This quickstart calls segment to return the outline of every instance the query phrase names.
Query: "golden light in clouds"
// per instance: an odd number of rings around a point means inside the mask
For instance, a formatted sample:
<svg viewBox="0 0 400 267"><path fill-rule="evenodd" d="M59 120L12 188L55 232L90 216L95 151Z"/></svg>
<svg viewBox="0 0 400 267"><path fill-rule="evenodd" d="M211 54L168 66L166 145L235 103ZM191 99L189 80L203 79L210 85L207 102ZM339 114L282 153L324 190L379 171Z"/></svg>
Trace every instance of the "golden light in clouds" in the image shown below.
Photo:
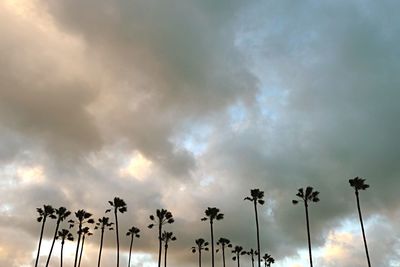
<svg viewBox="0 0 400 267"><path fill-rule="evenodd" d="M45 182L46 178L44 172L44 170L42 166L36 165L38 166L27 166L21 167L17 169L17 176L20 183L25 184L37 184Z"/></svg>
<svg viewBox="0 0 400 267"><path fill-rule="evenodd" d="M123 177L132 177L139 181L143 181L147 179L147 177L151 174L152 170L152 162L146 158L140 153L136 151L126 167L120 169L120 175Z"/></svg>
<svg viewBox="0 0 400 267"><path fill-rule="evenodd" d="M348 232L339 232L331 231L328 236L326 244L323 249L322 257L325 262L335 262L339 259L349 258L351 256L347 254L353 249L348 249L354 242L354 238L352 234Z"/></svg>

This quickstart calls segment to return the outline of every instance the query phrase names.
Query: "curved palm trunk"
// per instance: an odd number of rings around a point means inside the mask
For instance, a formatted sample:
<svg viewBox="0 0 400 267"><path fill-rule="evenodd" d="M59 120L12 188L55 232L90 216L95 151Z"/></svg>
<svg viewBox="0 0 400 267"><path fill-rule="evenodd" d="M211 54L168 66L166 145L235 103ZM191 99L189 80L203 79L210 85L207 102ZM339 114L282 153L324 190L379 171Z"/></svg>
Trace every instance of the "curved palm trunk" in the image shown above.
<svg viewBox="0 0 400 267"><path fill-rule="evenodd" d="M46 263L46 265L44 266L48 267L50 260L51 256L54 246L57 235L58 229L59 229L60 221L61 220L57 220L57 222L55 232L54 234L52 243L49 253Z"/></svg>
<svg viewBox="0 0 400 267"><path fill-rule="evenodd" d="M308 205L305 201L305 207L306 219L307 231L308 243L309 253L310 267L313 267L312 258L311 244L310 231L309 221L308 212Z"/></svg>
<svg viewBox="0 0 400 267"><path fill-rule="evenodd" d="M356 195L357 205L359 216L361 227L363 238L364 244L367 260L368 266L371 267L369 255L368 250L367 244L363 222L361 211L359 199L359 196L358 191L356 191Z"/></svg>
<svg viewBox="0 0 400 267"><path fill-rule="evenodd" d="M161 261L162 245L161 235L162 231L162 225L160 221L159 228L159 234L158 239L159 237L159 254L158 263L158 267L161 267Z"/></svg>
<svg viewBox="0 0 400 267"><path fill-rule="evenodd" d="M165 245L164 258L164 267L168 266L167 265L167 253L168 245Z"/></svg>
<svg viewBox="0 0 400 267"><path fill-rule="evenodd" d="M38 247L37 255L35 263L35 267L37 267L39 259L41 245L43 236L44 228L46 220L46 217L43 217L43 219L40 235Z"/></svg>
<svg viewBox="0 0 400 267"><path fill-rule="evenodd" d="M213 223L210 219L211 236L211 244L212 250L211 248L212 256L212 267L214 267L214 243L213 228Z"/></svg>
<svg viewBox="0 0 400 267"><path fill-rule="evenodd" d="M257 242L258 260L258 267L260 267L261 263L260 243L259 232L258 214L257 209L257 203L255 199L254 202L254 206L255 214L256 226ZM254 267L254 260L252 255L252 261L253 267Z"/></svg>
<svg viewBox="0 0 400 267"><path fill-rule="evenodd" d="M130 267L131 258L131 254L133 243L133 234L132 232L130 246L129 254L128 263L128 267Z"/></svg>
<svg viewBox="0 0 400 267"><path fill-rule="evenodd" d="M115 209L114 216L115 214L115 220L116 230L116 234L117 250L117 267L119 267L119 239L118 224L117 209Z"/></svg>
<svg viewBox="0 0 400 267"><path fill-rule="evenodd" d="M252 267L254 267L254 256L252 254L251 257Z"/></svg>
<svg viewBox="0 0 400 267"><path fill-rule="evenodd" d="M98 260L98 267L100 267L101 259L102 251L103 241L104 231L104 227L102 227L101 231L101 235L100 246Z"/></svg>
<svg viewBox="0 0 400 267"><path fill-rule="evenodd" d="M74 267L78 266L77 265L78 255L80 243L82 233L81 235L82 228L81 230L82 226L80 224L79 226L78 235L78 239L76 249L74 263Z"/></svg>
<svg viewBox="0 0 400 267"><path fill-rule="evenodd" d="M65 243L64 238L61 243L61 248L60 263L60 267L63 267L63 253L64 241Z"/></svg>
<svg viewBox="0 0 400 267"><path fill-rule="evenodd" d="M78 267L80 267L81 262L82 258L84 245L85 239L85 233L82 238L82 243L80 253Z"/></svg>
<svg viewBox="0 0 400 267"><path fill-rule="evenodd" d="M222 251L223 263L223 267L225 267L225 247L226 246L222 245Z"/></svg>
<svg viewBox="0 0 400 267"><path fill-rule="evenodd" d="M201 267L201 251L199 248L199 267Z"/></svg>

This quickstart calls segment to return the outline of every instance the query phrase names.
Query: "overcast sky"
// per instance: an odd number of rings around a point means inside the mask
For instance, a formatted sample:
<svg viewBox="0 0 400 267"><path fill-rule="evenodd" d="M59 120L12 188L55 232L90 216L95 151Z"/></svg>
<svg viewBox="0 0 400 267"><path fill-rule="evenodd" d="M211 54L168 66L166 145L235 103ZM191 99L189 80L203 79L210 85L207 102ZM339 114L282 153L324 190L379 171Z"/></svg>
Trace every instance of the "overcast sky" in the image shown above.
<svg viewBox="0 0 400 267"><path fill-rule="evenodd" d="M393 0L276 1L224 0L2 0L0 6L0 266L21 267L34 265L40 226L36 221L36 208L46 204L64 206L73 211L83 208L98 217L103 216L110 200L117 195L128 203L128 212L120 215L120 228L122 248L121 266L126 266L129 241L125 234L133 224L142 230L142 237L134 244L133 267L156 267L158 249L156 231L148 229L149 217L158 207L172 211L176 221L166 229L174 232L178 240L169 246L169 267L197 267L197 258L190 249L198 237L210 240L209 223L200 221L207 207L218 207L226 218L214 224L215 237L225 237L247 249L256 247L254 212L251 203L243 201L253 187L265 191L266 204L260 208L261 249L276 257L275 267L308 267L307 241L304 208L290 204L298 188L310 185L320 192L321 202L309 206L315 267L365 267L366 263L354 193L347 180L360 175L372 186L360 194L372 266L400 267L400 138L400 45L400 2ZM86 243L82 266L94 266L97 261L99 235L97 231ZM106 233L103 266L115 266L115 234ZM55 222L48 222L40 262L44 266ZM72 265L75 243L66 245L65 267ZM58 242L50 265L58 267L60 254ZM251 266L248 257L241 259L242 266ZM204 265L209 266L210 256L204 255ZM228 266L235 265L228 252ZM216 255L218 267L221 255Z"/></svg>

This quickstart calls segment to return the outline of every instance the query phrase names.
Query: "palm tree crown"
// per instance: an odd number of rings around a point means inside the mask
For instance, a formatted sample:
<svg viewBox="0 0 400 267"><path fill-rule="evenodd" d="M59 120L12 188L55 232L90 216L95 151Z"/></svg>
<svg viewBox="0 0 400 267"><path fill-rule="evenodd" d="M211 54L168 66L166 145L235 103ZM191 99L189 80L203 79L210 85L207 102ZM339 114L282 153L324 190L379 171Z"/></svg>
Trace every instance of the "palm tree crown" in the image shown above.
<svg viewBox="0 0 400 267"><path fill-rule="evenodd" d="M42 225L39 240L38 249L35 263L35 267L37 267L39 259L40 252L42 239L43 237L44 228L46 221L47 218L55 219L57 218L56 215L54 215L55 210L54 209L51 205L44 205L43 208L37 208L37 212L39 213L39 217L37 217L37 221L40 222L42 222Z"/></svg>
<svg viewBox="0 0 400 267"><path fill-rule="evenodd" d="M360 190L365 190L370 187L368 184L365 184L365 179L363 179L359 177L356 177L352 179L349 179L350 186L353 187L356 192L358 192Z"/></svg>
<svg viewBox="0 0 400 267"><path fill-rule="evenodd" d="M212 267L214 267L214 245L213 226L213 221L216 220L221 220L224 218L224 214L220 213L218 208L214 207L208 207L205 211L205 213L206 217L202 217L201 221L205 221L209 220L210 221L211 235L211 243Z"/></svg>
<svg viewBox="0 0 400 267"><path fill-rule="evenodd" d="M307 206L308 202L319 202L320 200L318 196L319 194L319 192L314 190L312 187L308 186L304 192L304 190L303 188L299 188L297 193L296 196L302 200L299 201L303 201ZM299 200L292 200L293 205L294 204L298 204Z"/></svg>
<svg viewBox="0 0 400 267"><path fill-rule="evenodd" d="M202 238L198 238L200 239L196 239L195 242L196 246L192 247L192 253L196 253L196 251L200 251L199 252L202 250L208 251L209 250L208 247L209 243Z"/></svg>
<svg viewBox="0 0 400 267"><path fill-rule="evenodd" d="M119 233L118 222L118 218L117 214L118 212L123 213L127 211L127 205L124 200L118 197L114 197L113 201L109 201L109 204L114 208L114 212L116 229L116 234L117 252L117 267L119 267ZM106 210L106 212L109 212L111 210Z"/></svg>
<svg viewBox="0 0 400 267"><path fill-rule="evenodd" d="M140 229L134 226L132 226L128 231L126 234L127 236L131 236L131 239L129 252L128 263L128 267L130 267L131 257L133 242L134 237L139 238L140 238Z"/></svg>

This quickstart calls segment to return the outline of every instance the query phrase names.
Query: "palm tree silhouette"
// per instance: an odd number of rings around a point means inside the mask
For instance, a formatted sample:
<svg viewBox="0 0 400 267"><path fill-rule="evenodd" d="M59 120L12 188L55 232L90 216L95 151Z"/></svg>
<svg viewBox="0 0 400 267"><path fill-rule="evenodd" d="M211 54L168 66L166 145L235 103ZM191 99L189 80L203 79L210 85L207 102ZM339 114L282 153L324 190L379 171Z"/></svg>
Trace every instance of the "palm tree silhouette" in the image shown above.
<svg viewBox="0 0 400 267"><path fill-rule="evenodd" d="M312 258L311 244L310 231L309 221L308 210L308 202L319 202L319 196L318 198L319 192L314 190L312 187L308 186L304 192L303 188L298 189L298 193L296 195L300 200L300 201L303 201L305 207L306 221L307 229L308 243L309 253L310 267L313 267ZM294 205L298 204L299 200L291 200Z"/></svg>
<svg viewBox="0 0 400 267"><path fill-rule="evenodd" d="M203 250L207 251L209 250L207 246L208 246L209 243L204 240L203 238L200 238L195 240L196 246L194 247L192 247L192 253L196 253L196 251L197 251L199 255L198 257L199 263L199 267L201 267L201 251Z"/></svg>
<svg viewBox="0 0 400 267"><path fill-rule="evenodd" d="M71 220L67 221L71 224L69 226L71 229L74 225L78 225L78 232L77 230L78 237L75 255L74 266L75 267L77 267L78 259L78 254L81 240L83 232L83 227L85 223L93 224L94 220L91 218L92 214L82 209L75 212L75 216L77 219L77 221Z"/></svg>
<svg viewBox="0 0 400 267"><path fill-rule="evenodd" d="M119 231L118 222L118 217L117 215L118 211L122 213L126 212L127 210L127 206L124 200L118 197L114 197L113 201L109 201L109 204L114 208L114 212L116 229L116 234L117 252L117 267L119 267L119 234L118 229ZM110 211L111 210L107 210L106 212Z"/></svg>
<svg viewBox="0 0 400 267"><path fill-rule="evenodd" d="M236 245L232 251L231 252L236 256L232 257L232 260L237 261L237 266L240 267L240 255L245 255L246 253L247 252L243 251L243 247Z"/></svg>
<svg viewBox="0 0 400 267"><path fill-rule="evenodd" d="M350 186L354 188L356 197L357 206L360 222L363 238L364 244L367 260L368 266L371 267L370 261L367 244L364 227L363 222L360 205L359 196L359 190L365 190L370 187L369 186L369 185L364 183L365 181L366 180L358 177L353 178L355 179L349 179Z"/></svg>
<svg viewBox="0 0 400 267"><path fill-rule="evenodd" d="M230 240L226 238L221 237L216 243L218 247L219 245L222 251L223 267L225 267L225 247L227 247L231 248L232 246L232 244L230 244ZM219 248L216 251L218 254Z"/></svg>
<svg viewBox="0 0 400 267"><path fill-rule="evenodd" d="M272 256L266 253L265 253L263 257L262 258L264 262L265 267L270 267L272 263L276 262L275 261L273 257L272 259Z"/></svg>
<svg viewBox="0 0 400 267"><path fill-rule="evenodd" d="M35 267L37 267L39 259L40 252L43 235L45 225L47 218L55 219L57 218L54 214L55 210L54 209L51 205L44 205L43 208L37 208L37 212L39 213L39 217L37 219L38 222L42 222L41 230L40 235L38 247L37 255L35 263Z"/></svg>
<svg viewBox="0 0 400 267"><path fill-rule="evenodd" d="M149 225L148 224L148 228L153 228L157 223L158 227L158 232L159 246L159 250L158 267L161 267L161 263L162 243L161 237L162 233L162 226L165 224L172 224L174 221L173 216L171 212L165 209L157 209L156 212L156 218L154 215L150 215L150 220L154 222Z"/></svg>
<svg viewBox="0 0 400 267"><path fill-rule="evenodd" d="M252 267L254 267L254 255L258 255L258 252L251 248L250 250L245 253L250 256L251 256L251 259Z"/></svg>
<svg viewBox="0 0 400 267"><path fill-rule="evenodd" d="M167 265L167 255L168 245L170 241L175 241L176 239L176 238L173 234L173 232L169 232L165 231L162 234L161 239L164 243L164 267L168 266Z"/></svg>
<svg viewBox="0 0 400 267"><path fill-rule="evenodd" d="M82 256L83 254L83 250L85 241L85 237L87 236L91 236L93 234L90 231L89 227L84 227L82 230L82 240L80 254L79 258L78 267L80 267L81 263Z"/></svg>
<svg viewBox="0 0 400 267"><path fill-rule="evenodd" d="M58 231L60 224L63 221L72 213L69 211L64 207L59 207L61 208L55 209L55 215L57 215L57 219L56 226L53 239L46 263L46 265L44 266L48 267L50 260L51 256L54 246Z"/></svg>
<svg viewBox="0 0 400 267"><path fill-rule="evenodd" d="M224 214L218 212L220 211L218 208L214 207L208 207L205 211L205 213L206 217L204 217L200 220L203 221L210 220L211 240L211 245L212 263L212 267L214 267L214 241L213 228L213 224L214 220L221 220L224 218Z"/></svg>
<svg viewBox="0 0 400 267"><path fill-rule="evenodd" d="M109 217L101 217L103 218L99 218L97 224L96 222L96 226L94 228L95 230L100 229L101 229L100 248L99 247L98 263L98 267L100 267L102 250L103 244L104 231L107 229L109 230L113 230L112 225L114 224L110 221Z"/></svg>
<svg viewBox="0 0 400 267"><path fill-rule="evenodd" d="M253 202L255 214L256 227L257 245L257 251L261 251L260 246L259 230L258 215L257 208L257 204L263 205L266 202L263 200L264 196L264 192L258 189L253 189L249 192L251 193L251 197L245 197L244 200L248 200L252 202ZM261 262L261 258L259 253L258 255L258 267L260 267Z"/></svg>
<svg viewBox="0 0 400 267"><path fill-rule="evenodd" d="M58 231L57 239L61 238L61 248L60 265L62 267L63 265L63 251L65 240L73 241L74 239L72 233L69 232L69 230L65 229L60 230L62 231Z"/></svg>
<svg viewBox="0 0 400 267"><path fill-rule="evenodd" d="M126 234L127 236L131 236L130 246L129 253L128 263L128 267L130 267L131 258L131 254L132 250L133 242L134 237L139 238L140 238L139 231L140 233L140 229L134 226L132 226L128 231Z"/></svg>

